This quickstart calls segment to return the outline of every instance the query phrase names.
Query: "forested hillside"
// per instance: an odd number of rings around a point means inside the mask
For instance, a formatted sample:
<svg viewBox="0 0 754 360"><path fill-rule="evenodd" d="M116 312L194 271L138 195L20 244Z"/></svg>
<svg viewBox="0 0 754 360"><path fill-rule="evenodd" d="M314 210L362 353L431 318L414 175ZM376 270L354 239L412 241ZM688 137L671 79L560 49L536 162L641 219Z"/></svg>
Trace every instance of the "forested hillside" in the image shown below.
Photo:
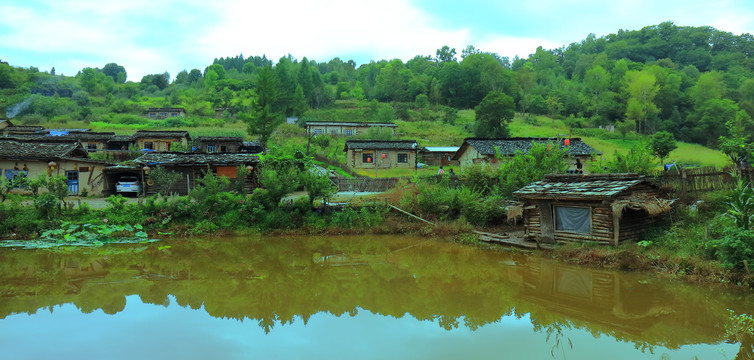
<svg viewBox="0 0 754 360"><path fill-rule="evenodd" d="M140 79L130 79L124 67L113 62L100 68L84 68L74 77L55 75L55 68L43 71L0 64L0 112L22 124L75 121L152 125L142 114L148 107L184 107L188 114L186 118L169 120L159 126L217 125L232 114L234 119L277 122L284 116L298 116L313 120L332 120L315 116L308 110L328 108L341 99L362 109L355 121L418 120L453 121L457 110L475 108L490 91L501 91L512 98L517 112L561 119L571 128L615 125L618 131L636 131L645 135L664 130L673 134L679 140L717 147L722 135L730 141L748 143L754 130L754 37L748 34L738 36L709 27L683 27L667 22L637 30L623 30L600 38L590 35L583 40L558 49L539 49L527 58L510 59L469 46L459 52L445 46L433 55L418 55L409 61L383 60L362 65L336 58L323 62L285 57L274 61L263 56L220 58L204 69L187 69L172 76L168 73L147 75ZM212 119L215 107L226 109L225 119Z"/></svg>

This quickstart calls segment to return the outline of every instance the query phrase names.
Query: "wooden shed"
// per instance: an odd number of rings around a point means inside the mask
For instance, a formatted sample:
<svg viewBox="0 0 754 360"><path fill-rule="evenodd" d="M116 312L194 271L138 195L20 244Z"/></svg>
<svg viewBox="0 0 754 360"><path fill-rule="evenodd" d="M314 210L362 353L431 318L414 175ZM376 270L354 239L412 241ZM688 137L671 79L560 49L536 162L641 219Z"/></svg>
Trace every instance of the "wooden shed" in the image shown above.
<svg viewBox="0 0 754 360"><path fill-rule="evenodd" d="M649 182L645 177L634 174L553 175L515 191L514 195L524 202L525 235L546 243L559 242L592 241L609 245L617 245L623 242L640 240L643 233L658 215L669 211L672 201L665 199L659 187Z"/></svg>

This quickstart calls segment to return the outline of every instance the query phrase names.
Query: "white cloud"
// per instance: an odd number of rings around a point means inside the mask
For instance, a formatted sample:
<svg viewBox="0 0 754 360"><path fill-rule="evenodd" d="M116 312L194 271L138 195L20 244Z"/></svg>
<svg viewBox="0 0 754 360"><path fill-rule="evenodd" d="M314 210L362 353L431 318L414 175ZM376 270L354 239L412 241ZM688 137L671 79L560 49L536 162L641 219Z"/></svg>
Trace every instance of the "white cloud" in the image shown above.
<svg viewBox="0 0 754 360"><path fill-rule="evenodd" d="M305 56L325 61L336 56L344 57L355 53L372 55L375 60L398 58L406 60L421 54L434 54L435 50L445 44L461 44L468 41L468 30L462 29L446 30L429 26L431 20L425 13L404 1L396 0L374 1L354 1L336 0L324 3L318 2L271 2L259 4L249 4L245 2L223 2L221 6L232 6L234 11L226 13L224 18L218 19L217 28L199 40L200 50L218 55L232 55L241 51L247 54L266 54L269 58L276 59L289 53L298 58Z"/></svg>
<svg viewBox="0 0 754 360"><path fill-rule="evenodd" d="M433 8L433 15L408 0L358 1L332 0L317 2L309 0L268 1L218 0L211 2L196 0L66 0L46 0L30 2L25 0L6 0L0 7L0 52L4 60L23 59L19 66L56 67L58 73L74 74L85 66L101 67L108 62L116 62L126 67L130 80L137 81L145 74L169 71L174 77L179 70L206 67L216 57L260 55L275 60L290 53L297 59L305 57L324 62L335 57L365 61L399 58L405 61L417 55L434 55L436 49L448 44L459 52L468 45L509 57L530 55L539 46L551 49L582 40L590 33L602 36L623 29L635 29L669 20L680 26L697 26L708 25L737 34L754 32L754 10L745 0L722 0L715 2L669 0L661 1L606 2L602 0L535 0L515 3L494 1L468 4L470 12L505 15L514 14L532 25L497 23L460 23L450 28L441 18L443 9Z"/></svg>

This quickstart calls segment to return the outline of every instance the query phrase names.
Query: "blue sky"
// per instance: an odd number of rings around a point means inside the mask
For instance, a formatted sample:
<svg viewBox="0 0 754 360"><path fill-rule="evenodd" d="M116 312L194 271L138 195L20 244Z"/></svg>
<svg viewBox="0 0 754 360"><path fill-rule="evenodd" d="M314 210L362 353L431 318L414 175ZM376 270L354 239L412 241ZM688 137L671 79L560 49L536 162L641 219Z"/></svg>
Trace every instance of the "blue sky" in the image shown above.
<svg viewBox="0 0 754 360"><path fill-rule="evenodd" d="M497 0L364 0L283 1L229 0L4 0L0 5L0 59L20 68L34 66L46 71L55 66L57 74L73 75L84 67L103 67L106 63L115 62L126 67L129 81L139 81L144 74L168 72L173 76L183 69L204 69L215 57L261 55L276 60L288 54L298 59L305 57L325 62L335 57L363 64L373 60L400 58L405 61L416 55L435 55L435 50L446 44L459 52L468 45L504 56L526 57L539 46L549 49L580 41L590 33L602 36L622 29L633 30L670 20L680 26L710 26L737 34L754 33L754 2L743 0L662 0L607 1L603 0L537 0L519 1Z"/></svg>

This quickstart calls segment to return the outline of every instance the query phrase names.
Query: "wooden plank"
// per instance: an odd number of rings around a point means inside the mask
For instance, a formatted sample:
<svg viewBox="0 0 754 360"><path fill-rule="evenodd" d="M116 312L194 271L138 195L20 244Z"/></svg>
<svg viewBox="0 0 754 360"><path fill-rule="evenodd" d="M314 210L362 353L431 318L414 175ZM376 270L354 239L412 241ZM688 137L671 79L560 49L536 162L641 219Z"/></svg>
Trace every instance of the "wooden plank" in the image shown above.
<svg viewBox="0 0 754 360"><path fill-rule="evenodd" d="M537 205L539 209L540 216L541 238L544 243L554 243L554 224L552 208L549 202L545 201L539 201Z"/></svg>

